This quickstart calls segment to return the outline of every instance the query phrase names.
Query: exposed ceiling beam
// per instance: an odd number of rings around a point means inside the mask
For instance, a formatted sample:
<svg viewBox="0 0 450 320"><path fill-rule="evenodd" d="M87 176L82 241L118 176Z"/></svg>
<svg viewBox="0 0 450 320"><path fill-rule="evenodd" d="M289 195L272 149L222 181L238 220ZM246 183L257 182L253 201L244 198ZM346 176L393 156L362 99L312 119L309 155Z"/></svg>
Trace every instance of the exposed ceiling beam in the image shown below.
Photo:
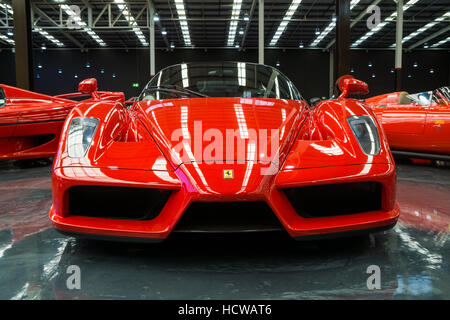
<svg viewBox="0 0 450 320"><path fill-rule="evenodd" d="M256 6L256 4L257 0L253 0L252 3L249 15L249 21L247 21L247 24L244 33L241 43L240 47L243 48L245 44L245 42L250 25L252 21L252 19Z"/></svg>
<svg viewBox="0 0 450 320"><path fill-rule="evenodd" d="M408 50L411 50L433 39L437 37L442 34L446 33L446 32L450 31L450 25L438 31L423 39L415 43L409 47L408 46Z"/></svg>
<svg viewBox="0 0 450 320"><path fill-rule="evenodd" d="M359 21L361 21L363 17L367 14L366 10L364 10L351 22L350 27L351 28L356 25ZM326 47L326 49L328 49L334 45L335 41L335 39L333 39ZM382 1L380 0L375 0L374 2L369 5L369 7L375 5L376 5Z"/></svg>
<svg viewBox="0 0 450 320"><path fill-rule="evenodd" d="M32 4L33 11L37 13L42 18L47 20L54 25L60 28L60 25L39 8L36 5ZM60 32L68 39L77 46L82 49L83 47L84 49L84 45L82 44L72 36L68 33L65 31L61 30Z"/></svg>
<svg viewBox="0 0 450 320"><path fill-rule="evenodd" d="M105 5L99 14L93 22L93 26L94 28L96 24L100 19L104 13L108 8L108 5Z"/></svg>

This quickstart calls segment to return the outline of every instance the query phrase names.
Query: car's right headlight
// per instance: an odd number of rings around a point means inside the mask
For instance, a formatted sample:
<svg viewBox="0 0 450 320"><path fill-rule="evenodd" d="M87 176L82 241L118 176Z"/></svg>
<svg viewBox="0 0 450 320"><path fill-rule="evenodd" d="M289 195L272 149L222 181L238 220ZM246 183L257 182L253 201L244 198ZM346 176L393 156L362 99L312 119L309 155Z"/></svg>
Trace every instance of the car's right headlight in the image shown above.
<svg viewBox="0 0 450 320"><path fill-rule="evenodd" d="M368 115L363 115L359 116L352 116L346 119L363 152L368 155L375 155L380 153L380 143L379 134L375 123L372 117Z"/></svg>
<svg viewBox="0 0 450 320"><path fill-rule="evenodd" d="M76 158L84 157L86 154L90 146L97 127L100 119L89 117L76 117L71 120L69 128L67 140L68 152L69 157Z"/></svg>

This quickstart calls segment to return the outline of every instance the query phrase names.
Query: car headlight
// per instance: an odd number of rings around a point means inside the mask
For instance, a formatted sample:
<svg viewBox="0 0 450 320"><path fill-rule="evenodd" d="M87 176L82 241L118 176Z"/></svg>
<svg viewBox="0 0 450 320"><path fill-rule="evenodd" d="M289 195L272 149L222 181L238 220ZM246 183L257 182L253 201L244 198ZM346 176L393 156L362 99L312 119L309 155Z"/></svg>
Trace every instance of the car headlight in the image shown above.
<svg viewBox="0 0 450 320"><path fill-rule="evenodd" d="M67 142L68 149L68 153L69 157L76 158L84 157L88 150L90 146L97 127L100 120L96 118L82 117L77 117L72 119L69 128Z"/></svg>
<svg viewBox="0 0 450 320"><path fill-rule="evenodd" d="M378 131L375 123L372 117L368 115L364 115L360 116L353 116L346 119L353 132L361 148L365 154L370 155L375 155L380 153L380 141Z"/></svg>

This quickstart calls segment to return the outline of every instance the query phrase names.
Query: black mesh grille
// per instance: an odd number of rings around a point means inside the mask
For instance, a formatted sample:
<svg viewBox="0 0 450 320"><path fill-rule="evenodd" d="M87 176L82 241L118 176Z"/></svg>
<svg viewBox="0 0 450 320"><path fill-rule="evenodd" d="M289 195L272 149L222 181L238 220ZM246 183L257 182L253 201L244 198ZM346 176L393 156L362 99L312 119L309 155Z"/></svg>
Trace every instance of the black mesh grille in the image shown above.
<svg viewBox="0 0 450 320"><path fill-rule="evenodd" d="M42 145L51 141L55 138L55 135L53 134L48 134L44 135L40 135L34 136L33 146L36 147Z"/></svg>
<svg viewBox="0 0 450 320"><path fill-rule="evenodd" d="M116 219L139 220L151 220L158 216L170 196L170 191L158 189L120 187L92 186L77 186L69 189L69 215Z"/></svg>
<svg viewBox="0 0 450 320"><path fill-rule="evenodd" d="M313 186L283 189L291 204L299 215L305 218L325 217L352 214L379 210L381 209L382 187L380 183L374 182L361 182L357 183L352 183L336 184Z"/></svg>
<svg viewBox="0 0 450 320"><path fill-rule="evenodd" d="M266 202L198 202L190 205L177 224L174 231L193 232L239 232L262 231L283 230L283 227L276 216Z"/></svg>

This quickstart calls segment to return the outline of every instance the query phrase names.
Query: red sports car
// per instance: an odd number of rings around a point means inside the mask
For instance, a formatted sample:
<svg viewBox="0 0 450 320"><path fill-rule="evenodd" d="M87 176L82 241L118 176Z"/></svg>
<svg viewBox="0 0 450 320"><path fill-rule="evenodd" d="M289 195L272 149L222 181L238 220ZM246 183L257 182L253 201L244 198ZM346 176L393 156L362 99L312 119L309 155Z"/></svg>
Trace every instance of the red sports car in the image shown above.
<svg viewBox="0 0 450 320"><path fill-rule="evenodd" d="M76 100L82 99L86 102L92 101L92 97L81 92L56 96L50 96L32 92L9 86L0 84L0 160L39 158L52 157L56 152L62 127L67 116L72 108L78 103ZM97 98L104 100L123 100L123 93L99 92Z"/></svg>
<svg viewBox="0 0 450 320"><path fill-rule="evenodd" d="M158 241L166 238L173 232L246 232L268 230L286 230L290 236L300 239L378 231L392 227L398 219L399 209L396 199L396 181L395 164L374 112L361 101L346 98L348 94L368 93L367 83L352 79L345 79L340 83L341 97L323 102L311 109L290 81L276 69L261 64L233 62L216 63L184 63L165 68L153 77L130 108L126 108L122 102L101 101L95 100L78 104L66 118L53 169L53 202L49 215L54 227L63 232L77 235ZM95 97L96 86L91 83L90 90Z"/></svg>
<svg viewBox="0 0 450 320"><path fill-rule="evenodd" d="M450 91L449 87L443 87L432 91L410 94L406 92L398 92L386 94L370 98L365 101L373 108L374 112L379 116L393 153L413 157L436 159L450 159Z"/></svg>

